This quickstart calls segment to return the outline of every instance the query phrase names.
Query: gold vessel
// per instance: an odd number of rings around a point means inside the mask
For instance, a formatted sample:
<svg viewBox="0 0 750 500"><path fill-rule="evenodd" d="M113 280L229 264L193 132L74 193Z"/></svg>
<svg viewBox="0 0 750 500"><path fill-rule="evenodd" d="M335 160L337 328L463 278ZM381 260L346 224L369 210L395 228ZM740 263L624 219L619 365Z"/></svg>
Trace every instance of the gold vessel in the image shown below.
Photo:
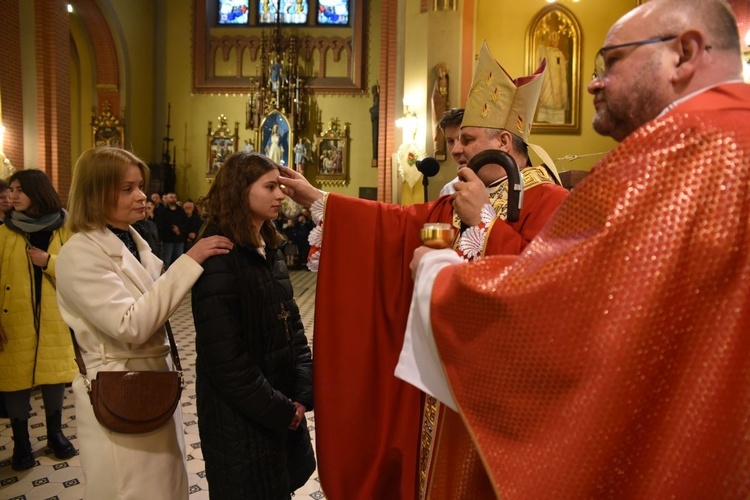
<svg viewBox="0 0 750 500"><path fill-rule="evenodd" d="M441 249L450 247L452 245L455 235L455 230L450 224L444 223L426 223L420 231L420 236L424 245L432 248Z"/></svg>

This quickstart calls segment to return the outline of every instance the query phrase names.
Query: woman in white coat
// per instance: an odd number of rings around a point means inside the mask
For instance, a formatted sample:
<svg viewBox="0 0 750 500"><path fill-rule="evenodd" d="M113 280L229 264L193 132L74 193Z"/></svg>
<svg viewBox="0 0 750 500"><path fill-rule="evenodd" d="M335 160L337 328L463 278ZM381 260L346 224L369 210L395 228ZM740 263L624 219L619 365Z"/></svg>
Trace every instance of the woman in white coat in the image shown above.
<svg viewBox="0 0 750 500"><path fill-rule="evenodd" d="M89 379L93 379L99 371L144 370L162 371L171 369L169 347L163 326L204 270L201 265L209 256L227 254L232 245L228 239L220 237L202 239L180 258L161 276L162 263L150 250L149 246L130 225L145 216L144 184L148 184L148 168L144 162L125 150L100 146L87 151L79 158L74 171L69 199L68 227L74 234L60 252L57 263L57 285L58 301L62 317L73 330L83 357ZM102 427L96 419L80 373L73 382L81 463L86 481L86 499L188 499L188 488L181 414L179 406L171 422L147 434L119 434Z"/></svg>

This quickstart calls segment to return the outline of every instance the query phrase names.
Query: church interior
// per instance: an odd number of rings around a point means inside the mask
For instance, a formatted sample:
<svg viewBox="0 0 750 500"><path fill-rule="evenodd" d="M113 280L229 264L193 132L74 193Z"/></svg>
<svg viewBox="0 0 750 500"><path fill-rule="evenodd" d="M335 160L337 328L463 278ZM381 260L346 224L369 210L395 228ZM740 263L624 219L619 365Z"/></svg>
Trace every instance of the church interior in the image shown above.
<svg viewBox="0 0 750 500"><path fill-rule="evenodd" d="M647 0L367 0L271 0L271 8L266 0L0 0L0 179L25 168L45 170L65 202L76 161L83 151L100 144L127 148L148 163L152 171L147 193L175 192L180 200L197 200L206 193L226 156L239 150L253 150L271 156L283 165L298 168L313 184L326 191L405 205L424 202L424 189L416 161L429 156L437 158L441 170L429 180L428 199L435 200L441 187L455 176L456 165L435 132L437 109L465 106L476 58L485 41L495 58L513 78L533 74L543 56L548 58L552 98L537 111L530 139L548 152L570 188L616 144L611 138L597 135L590 126L595 108L586 87L592 77L596 53L603 44L609 27L624 14ZM12 472L7 460L12 444L7 428L0 435L0 498L81 498L80 469L72 459L68 473L41 452L46 468L29 475ZM315 288L309 272L295 272L296 299L307 304L305 323L311 337ZM750 68L750 1L728 0L735 11L747 64ZM198 467L191 471L191 498L208 498ZM200 460L197 431L186 428L188 446L197 443L189 454ZM324 493L313 483L302 492L303 497L324 498ZM189 344L191 323L186 315L184 339ZM72 405L64 413L72 421Z"/></svg>
<svg viewBox="0 0 750 500"><path fill-rule="evenodd" d="M40 168L49 174L64 201L77 157L95 144L117 144L134 152L153 167L150 191L175 190L180 200L197 199L207 192L218 153L249 147L264 153L264 132L275 118L291 129L283 144L286 164L293 162L293 148L301 140L308 147L302 167L306 177L328 191L404 204L423 201L423 188L413 163L422 156L438 156L442 169L430 182L429 199L435 199L441 186L455 175L455 165L449 156L435 155L432 96L440 66L447 70L446 105L459 108L466 103L475 59L484 40L505 70L514 78L534 72L540 47L558 30L565 83L562 115L533 123L531 140L546 149L561 171L586 171L615 144L611 139L598 136L589 126L595 109L586 88L593 71L594 57L612 23L643 0L580 1L380 0L337 2L349 10L345 24L319 24L315 8L328 2L304 1L308 14L294 23L263 21L263 2L249 0L244 22L223 23L219 19L225 3L218 0L2 0L0 22L0 122L4 131L0 148L6 169ZM733 0L742 36L747 32L748 1ZM341 157L336 172L324 165L336 149ZM276 68L282 70L277 93L273 79Z"/></svg>

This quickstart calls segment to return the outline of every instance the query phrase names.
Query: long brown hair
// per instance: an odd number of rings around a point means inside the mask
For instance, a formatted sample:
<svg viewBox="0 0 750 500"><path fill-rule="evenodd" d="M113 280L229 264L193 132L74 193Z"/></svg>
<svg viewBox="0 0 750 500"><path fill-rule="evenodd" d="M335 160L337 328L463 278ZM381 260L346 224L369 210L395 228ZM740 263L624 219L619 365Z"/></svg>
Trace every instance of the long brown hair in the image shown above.
<svg viewBox="0 0 750 500"><path fill-rule="evenodd" d="M238 245L256 248L262 246L263 242L273 248L278 248L282 239L273 222L268 220L264 221L259 234L249 222L251 212L248 193L250 186L265 174L279 168L268 158L260 154L241 151L229 156L220 168L208 193L199 203L208 223L216 224L228 238Z"/></svg>
<svg viewBox="0 0 750 500"><path fill-rule="evenodd" d="M18 181L24 194L30 199L31 205L27 212L33 215L42 216L59 212L63 207L62 203L49 178L45 172L37 169L27 169L18 171L11 175L8 181L8 185L12 184L14 181Z"/></svg>

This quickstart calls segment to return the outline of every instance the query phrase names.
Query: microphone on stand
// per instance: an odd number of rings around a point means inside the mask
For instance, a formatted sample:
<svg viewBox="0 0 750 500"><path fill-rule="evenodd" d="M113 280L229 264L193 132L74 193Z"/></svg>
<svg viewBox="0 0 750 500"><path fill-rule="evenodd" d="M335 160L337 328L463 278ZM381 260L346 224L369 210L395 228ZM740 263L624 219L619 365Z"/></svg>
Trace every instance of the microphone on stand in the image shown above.
<svg viewBox="0 0 750 500"><path fill-rule="evenodd" d="M440 169L440 164L434 157L426 157L416 162L416 168L423 176L422 183L424 187L424 202L428 202L428 185L429 183L428 178L436 175Z"/></svg>

